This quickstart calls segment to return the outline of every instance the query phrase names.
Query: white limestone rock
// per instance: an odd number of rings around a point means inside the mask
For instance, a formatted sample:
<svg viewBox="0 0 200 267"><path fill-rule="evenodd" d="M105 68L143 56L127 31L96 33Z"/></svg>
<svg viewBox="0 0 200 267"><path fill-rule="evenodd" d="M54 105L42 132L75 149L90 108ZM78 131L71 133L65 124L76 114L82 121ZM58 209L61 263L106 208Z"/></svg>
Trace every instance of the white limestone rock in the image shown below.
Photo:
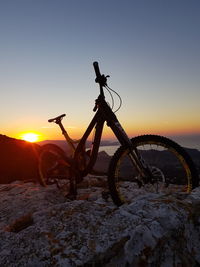
<svg viewBox="0 0 200 267"><path fill-rule="evenodd" d="M124 205L119 208L114 205L110 199L106 200L101 197L102 188L93 181L92 187L83 186L79 191L78 200L72 201L67 200L63 193L54 185L43 187L37 184L18 182L0 186L0 266L46 266L144 266L200 266L200 188L195 189L190 195L184 194L163 195L150 193L145 195L138 193L132 204Z"/></svg>

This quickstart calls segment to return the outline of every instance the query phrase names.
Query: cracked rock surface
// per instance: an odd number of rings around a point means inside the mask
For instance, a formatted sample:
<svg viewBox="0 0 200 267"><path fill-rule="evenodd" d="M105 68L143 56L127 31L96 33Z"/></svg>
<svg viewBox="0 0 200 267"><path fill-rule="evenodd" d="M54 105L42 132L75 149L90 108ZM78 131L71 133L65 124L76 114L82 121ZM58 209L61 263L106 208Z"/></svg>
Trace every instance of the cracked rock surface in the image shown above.
<svg viewBox="0 0 200 267"><path fill-rule="evenodd" d="M133 202L119 207L115 206L110 199L104 200L101 195L105 181L101 183L96 177L86 177L86 182L79 188L77 200L71 201L67 200L64 194L54 185L43 187L37 184L18 182L0 185L0 266L118 266L200 266L200 188L196 188L190 195L184 194L177 194L169 195L138 192Z"/></svg>

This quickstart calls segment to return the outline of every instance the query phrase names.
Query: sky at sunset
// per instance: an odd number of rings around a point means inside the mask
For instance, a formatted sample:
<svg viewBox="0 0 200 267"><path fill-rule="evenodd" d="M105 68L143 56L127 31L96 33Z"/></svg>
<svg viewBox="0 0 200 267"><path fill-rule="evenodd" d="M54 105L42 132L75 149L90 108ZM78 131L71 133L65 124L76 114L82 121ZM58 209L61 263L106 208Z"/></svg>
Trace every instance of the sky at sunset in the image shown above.
<svg viewBox="0 0 200 267"><path fill-rule="evenodd" d="M95 77L92 62L98 60L102 73L110 75L108 82L109 86L118 92L124 104L116 114L130 137L140 134L151 133L172 136L181 135L194 136L194 140L200 140L200 97L200 0L192 0L83 0L0 0L0 133L12 137L19 138L23 132L34 132L39 134L41 140L48 139L63 139L57 125L48 123L48 119L66 113L63 123L73 138L80 138L93 116L94 101L98 95L99 89L94 81ZM106 129L104 138L112 137L110 131ZM116 109L119 99L115 98ZM108 94L106 99L111 102Z"/></svg>

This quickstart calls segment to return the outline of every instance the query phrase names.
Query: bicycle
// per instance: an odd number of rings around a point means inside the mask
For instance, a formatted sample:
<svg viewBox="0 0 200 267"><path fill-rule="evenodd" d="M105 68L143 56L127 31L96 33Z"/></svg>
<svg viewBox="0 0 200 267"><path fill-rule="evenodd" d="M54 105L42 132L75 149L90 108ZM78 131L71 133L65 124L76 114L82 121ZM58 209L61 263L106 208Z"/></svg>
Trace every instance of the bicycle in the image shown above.
<svg viewBox="0 0 200 267"><path fill-rule="evenodd" d="M157 135L143 135L130 139L119 122L115 114L120 107L115 111L112 110L114 105L112 93L115 93L121 99L119 95L107 85L107 76L101 74L99 68L98 62L94 62L93 65L96 75L95 82L99 84L100 93L95 102L95 106L93 110L95 114L88 127L80 140L75 140L71 139L61 122L65 114L63 114L47 121L58 124L72 152L72 156L68 157L64 151L58 146L51 144L44 145L39 158L40 183L45 186L48 184L55 183L63 179L69 180L70 191L69 195L76 197L77 191L77 184L81 182L85 176L91 172L97 159L104 123L106 122L108 127L110 127L121 145L111 159L107 173L108 188L113 201L118 206L131 201L134 196L136 189L143 188L148 191L171 193L175 191L185 192L189 193L194 188L198 186L199 182L197 171L191 158L185 150L179 145L173 141L165 137ZM94 129L94 136L91 148L86 150L86 140ZM111 96L113 102L111 107L105 100L104 89L107 89Z"/></svg>

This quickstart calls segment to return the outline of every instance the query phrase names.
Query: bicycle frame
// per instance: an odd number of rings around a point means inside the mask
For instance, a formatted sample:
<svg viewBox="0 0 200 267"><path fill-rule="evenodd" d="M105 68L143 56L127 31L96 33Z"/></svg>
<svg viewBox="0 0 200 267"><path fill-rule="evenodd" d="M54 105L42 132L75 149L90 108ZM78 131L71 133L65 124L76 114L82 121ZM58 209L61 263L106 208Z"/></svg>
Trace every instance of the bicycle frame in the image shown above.
<svg viewBox="0 0 200 267"><path fill-rule="evenodd" d="M102 97L101 93L96 101L97 109L98 109L83 136L79 142L74 154L74 158L75 168L80 171L82 177L86 176L92 169L96 161L98 154L104 123L106 122L107 124L112 130L121 145L125 146L126 148L130 148L130 152L131 152L130 156L135 165L138 166L138 170L142 173L141 169L142 167L138 157L138 154L135 147L135 154L132 150L133 146L129 138L123 129L118 120L116 116L106 102L103 95ZM86 167L82 171L81 159L84 155L85 149L85 144L87 139L94 128L95 130L94 138L90 152L90 157L89 162Z"/></svg>
<svg viewBox="0 0 200 267"><path fill-rule="evenodd" d="M72 160L73 164L72 169L78 171L80 177L83 177L90 173L94 166L97 159L104 123L106 122L108 127L110 127L121 145L130 150L129 156L136 167L142 176L144 176L144 172L148 170L144 165L138 153L136 148L134 148L132 143L119 122L116 116L109 106L105 100L104 92L103 87L106 86L107 77L101 75L98 66L98 62L93 63L97 77L95 81L99 83L100 89L100 94L96 101L95 106L93 110L96 112L94 116L84 134L80 140L76 141L70 138L68 134L61 123L61 118L66 115L64 114L54 119L50 119L49 122L55 121L59 125L66 140L73 152ZM89 136L93 130L95 130L94 137L92 144L91 150L89 151L89 155L85 152L85 148L86 142ZM89 160L90 161L86 162L86 155L89 156ZM78 143L77 147L75 147L74 143Z"/></svg>

